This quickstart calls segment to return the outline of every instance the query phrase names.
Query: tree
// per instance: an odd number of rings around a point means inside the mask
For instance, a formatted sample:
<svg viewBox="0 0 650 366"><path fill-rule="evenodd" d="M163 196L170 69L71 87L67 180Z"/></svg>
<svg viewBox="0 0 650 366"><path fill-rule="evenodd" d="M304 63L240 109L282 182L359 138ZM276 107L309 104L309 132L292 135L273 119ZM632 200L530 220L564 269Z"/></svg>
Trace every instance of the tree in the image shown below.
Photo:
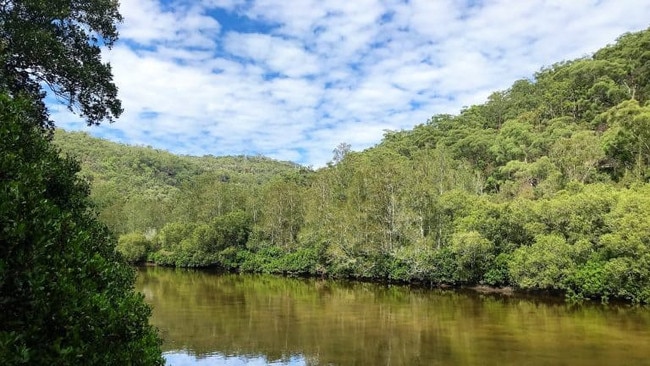
<svg viewBox="0 0 650 366"><path fill-rule="evenodd" d="M650 97L650 51L650 31L647 30L639 32L625 34L620 37L615 44L607 46L594 54L594 60L608 59L621 64L625 66L627 72L622 83L628 93L629 97L643 103Z"/></svg>
<svg viewBox="0 0 650 366"><path fill-rule="evenodd" d="M478 282L489 267L494 257L493 253L494 249L494 244L489 240L485 238L477 231L469 232L455 232L451 239L451 250L456 256L460 280L472 283Z"/></svg>
<svg viewBox="0 0 650 366"><path fill-rule="evenodd" d="M39 365L66 364L102 365L113 364L148 365L163 363L157 332L148 323L150 311L142 296L133 290L135 273L117 252L114 238L96 218L91 209L88 185L78 177L78 162L60 156L60 152L51 145L46 130L52 127L43 100L45 94L40 86L46 84L71 110L80 112L89 125L112 120L122 112L109 65L100 61L100 46L112 46L117 38L116 23L121 20L116 0L2 0L0 4L0 139L0 277L0 360L6 365L22 364Z"/></svg>
<svg viewBox="0 0 650 366"><path fill-rule="evenodd" d="M146 238L144 234L137 232L134 232L120 236L116 248L128 262L136 263L146 260L147 253L151 248L151 242Z"/></svg>
<svg viewBox="0 0 650 366"><path fill-rule="evenodd" d="M281 177L266 184L263 188L262 195L262 214L257 228L262 234L268 240L270 244L287 249L295 246L298 234L303 222L304 217L301 193L303 186L297 181L299 177L295 175L291 176Z"/></svg>
<svg viewBox="0 0 650 366"><path fill-rule="evenodd" d="M523 121L515 120L511 120L504 123L497 136L495 143L491 149L496 158L497 162L504 164L512 160L518 160L527 162L533 157L536 152L533 145L534 133L531 125Z"/></svg>
<svg viewBox="0 0 650 366"><path fill-rule="evenodd" d="M513 281L519 288L528 289L565 289L567 279L572 275L576 265L573 258L576 254L575 248L567 243L565 239L558 235L546 235L537 237L534 245L521 247L514 251L513 257L509 265L510 275Z"/></svg>
<svg viewBox="0 0 650 366"><path fill-rule="evenodd" d="M76 364L93 365L123 364L140 365L163 364L156 331L148 323L150 311L142 295L133 291L134 271L126 265L115 250L115 240L103 225L99 224L92 213L88 196L89 188L76 174L80 168L74 160L61 158L31 118L34 114L32 101L2 93L0 97L0 164L0 358L4 365L27 364L33 365Z"/></svg>
<svg viewBox="0 0 650 366"><path fill-rule="evenodd" d="M605 157L604 152L600 146L600 140L594 132L590 131L581 131L574 134L569 138L560 138L553 144L551 152L551 157L562 172L567 181L575 180L584 183L594 179L597 171L598 163Z"/></svg>
<svg viewBox="0 0 650 366"><path fill-rule="evenodd" d="M172 253L180 250L180 243L185 239L190 237L196 228L197 224L195 223L187 223L174 222L170 223L167 223L160 231L157 235L155 240L157 245L162 251Z"/></svg>
<svg viewBox="0 0 650 366"><path fill-rule="evenodd" d="M78 111L90 126L105 121L111 122L122 113L121 103L117 97L117 88L113 82L110 64L101 62L101 46L112 47L118 36L116 24L122 20L116 0L2 0L0 5L0 84L12 95L22 93L30 96L36 108L31 110L42 117L35 120L43 127L52 127L52 123L48 120L45 106L42 100L44 94L40 85L44 84L73 111Z"/></svg>
<svg viewBox="0 0 650 366"><path fill-rule="evenodd" d="M337 146L333 151L333 156L332 160L331 165L335 165L341 162L345 157L351 150L351 145L348 143L343 142L338 145Z"/></svg>
<svg viewBox="0 0 650 366"><path fill-rule="evenodd" d="M245 247L251 230L251 219L249 215L242 211L234 211L218 217L213 220L211 224L216 232L215 247L213 250L221 250L231 246L241 248Z"/></svg>
<svg viewBox="0 0 650 366"><path fill-rule="evenodd" d="M648 174L647 168L650 163L650 106L640 106L637 100L628 100L610 109L606 112L600 115L599 118L607 123L610 127L603 137L604 143L604 148L607 155L616 162L633 171L638 178L646 179Z"/></svg>

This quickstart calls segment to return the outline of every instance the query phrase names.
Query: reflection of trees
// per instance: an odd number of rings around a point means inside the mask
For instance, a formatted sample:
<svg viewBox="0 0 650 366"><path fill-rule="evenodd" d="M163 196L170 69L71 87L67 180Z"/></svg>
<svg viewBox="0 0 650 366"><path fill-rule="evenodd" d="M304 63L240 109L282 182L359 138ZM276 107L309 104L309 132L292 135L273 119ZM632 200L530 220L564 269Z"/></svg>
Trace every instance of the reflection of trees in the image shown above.
<svg viewBox="0 0 650 366"><path fill-rule="evenodd" d="M363 365L472 364L515 364L532 360L569 360L572 365L590 361L615 363L637 357L641 360L649 355L645 347L650 313L621 308L616 312L600 307L587 306L572 308L562 303L554 304L513 298L431 290L417 290L400 287L245 275L218 275L202 272L149 268L140 271L137 286L154 308L152 322L160 328L165 338L167 350L184 349L199 356L217 352L228 355L257 356L262 355L269 360L287 359L293 355L303 354L309 364ZM619 347L613 347L607 341L615 338ZM638 332L645 332L646 338L638 336Z"/></svg>

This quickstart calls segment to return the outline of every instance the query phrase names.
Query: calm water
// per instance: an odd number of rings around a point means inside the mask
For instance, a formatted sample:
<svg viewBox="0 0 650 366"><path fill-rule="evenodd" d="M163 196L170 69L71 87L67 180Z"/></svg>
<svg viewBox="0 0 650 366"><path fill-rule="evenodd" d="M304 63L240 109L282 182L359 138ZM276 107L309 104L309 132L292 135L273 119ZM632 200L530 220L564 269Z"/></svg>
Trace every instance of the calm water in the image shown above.
<svg viewBox="0 0 650 366"><path fill-rule="evenodd" d="M556 301L452 291L413 289L407 287L347 283L309 279L290 279L268 276L219 274L159 268L140 269L136 287L154 307L152 322L160 329L165 341L163 346L168 364L179 365L650 365L650 309L616 306L587 305L573 306Z"/></svg>

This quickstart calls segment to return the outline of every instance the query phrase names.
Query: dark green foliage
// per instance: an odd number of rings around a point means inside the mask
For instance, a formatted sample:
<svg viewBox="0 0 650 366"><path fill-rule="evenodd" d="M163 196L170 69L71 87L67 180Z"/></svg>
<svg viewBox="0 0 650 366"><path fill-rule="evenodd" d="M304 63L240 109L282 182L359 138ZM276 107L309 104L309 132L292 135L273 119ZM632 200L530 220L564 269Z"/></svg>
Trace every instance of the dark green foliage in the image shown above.
<svg viewBox="0 0 650 366"><path fill-rule="evenodd" d="M488 285L493 286L504 286L510 284L511 282L508 271L508 264L510 263L511 259L510 255L502 252L495 259L491 266L487 268L483 276L482 282Z"/></svg>
<svg viewBox="0 0 650 366"><path fill-rule="evenodd" d="M119 253L129 262L134 263L145 261L147 257L147 253L151 251L152 243L141 233L132 233L120 236L116 248Z"/></svg>
<svg viewBox="0 0 650 366"><path fill-rule="evenodd" d="M211 225L215 233L214 247L207 249L213 251L222 250L232 246L232 247L243 248L248 241L249 233L250 235L252 221L248 214L242 211L234 211L218 217L213 220Z"/></svg>
<svg viewBox="0 0 650 366"><path fill-rule="evenodd" d="M41 84L47 84L55 95L66 103L71 110L78 110L89 125L107 121L111 122L122 113L121 103L117 98L117 89L113 82L110 65L101 62L101 46L111 47L118 38L116 23L122 20L118 7L118 2L113 0L49 0L7 0L0 3L0 86L14 95L18 93L28 94L37 109L38 118L32 121L40 126L47 125L47 115L42 100Z"/></svg>
<svg viewBox="0 0 650 366"><path fill-rule="evenodd" d="M478 283L483 277L486 271L493 266L495 248L494 243L482 236L479 232L473 231L469 232L457 232L452 236L450 248L457 261L458 274L458 278L465 283Z"/></svg>
<svg viewBox="0 0 650 366"><path fill-rule="evenodd" d="M0 164L0 360L5 364L50 365L54 364L79 365L135 364L148 365L162 363L159 340L155 331L148 323L149 310L141 295L133 291L134 272L122 260L115 250L115 242L111 235L93 216L88 196L88 186L76 176L79 168L74 160L61 158L32 120L33 102L20 98L13 98L3 93L0 97Z"/></svg>
<svg viewBox="0 0 650 366"><path fill-rule="evenodd" d="M143 253L145 257L149 254L151 259L158 264L190 267L221 266L228 269L233 269L239 261L237 252L245 249L251 229L251 219L247 214L241 211L234 211L227 214L217 217L210 223L184 223L176 222L165 225L155 237L155 247L146 248L150 253ZM124 248L128 251L136 251L136 248ZM125 242L125 245L138 245Z"/></svg>
<svg viewBox="0 0 650 366"><path fill-rule="evenodd" d="M122 112L109 65L101 62L100 46L111 46L117 39L116 23L121 21L117 1L109 0L73 1L9 0L0 2L0 155L0 362L5 365L154 365L163 363L158 335L148 323L150 311L141 294L133 292L134 272L117 252L114 238L95 217L89 197L89 186L78 176L79 166L75 159L63 158L50 142L52 125L43 101L45 93L40 86L45 85L73 111L78 111L90 125L112 120Z"/></svg>
<svg viewBox="0 0 650 366"><path fill-rule="evenodd" d="M431 283L436 284L455 285L459 283L460 279L458 275L458 264L456 258L453 253L449 248L443 248L435 251L435 252L431 259L431 266L432 270L428 274L427 278Z"/></svg>

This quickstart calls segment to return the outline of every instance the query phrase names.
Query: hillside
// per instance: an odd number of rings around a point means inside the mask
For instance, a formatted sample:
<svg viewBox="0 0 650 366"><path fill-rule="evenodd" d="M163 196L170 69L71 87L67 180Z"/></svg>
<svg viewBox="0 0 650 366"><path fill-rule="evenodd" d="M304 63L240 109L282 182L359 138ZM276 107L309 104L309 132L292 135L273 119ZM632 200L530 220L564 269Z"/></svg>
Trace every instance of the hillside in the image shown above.
<svg viewBox="0 0 650 366"><path fill-rule="evenodd" d="M494 92L484 104L467 107L457 115L436 115L411 130L388 132L379 145L362 152L349 152L342 144L332 165L314 172L301 171L294 166L260 159L264 169L252 163L259 176L220 167L217 158L195 160L137 147L96 157L91 149L83 159L86 172L93 171L93 192L103 219L122 236L119 248L131 261L148 260L168 266L216 266L231 270L313 275L438 284L510 286L524 290L558 291L574 299L593 298L615 298L650 303L650 34L650 30L623 36L616 42L583 59L559 62L513 84L508 90ZM97 141L96 146L119 146ZM239 163L245 158L223 158ZM138 192L124 199L124 192ZM77 145L75 137L66 145Z"/></svg>
<svg viewBox="0 0 650 366"><path fill-rule="evenodd" d="M158 228L175 215L188 217L192 217L192 213L182 211L178 206L178 201L181 197L189 195L201 195L202 186L208 184L231 183L227 185L232 189L250 190L267 182L277 175L292 174L304 168L289 162L281 162L259 156L234 156L220 157L208 156L200 157L175 155L168 152L147 147L126 145L93 137L83 132L71 132L59 129L54 133L54 143L61 149L63 154L78 159L81 164L81 174L92 183L91 197L97 206L102 220L118 235L135 230Z"/></svg>

